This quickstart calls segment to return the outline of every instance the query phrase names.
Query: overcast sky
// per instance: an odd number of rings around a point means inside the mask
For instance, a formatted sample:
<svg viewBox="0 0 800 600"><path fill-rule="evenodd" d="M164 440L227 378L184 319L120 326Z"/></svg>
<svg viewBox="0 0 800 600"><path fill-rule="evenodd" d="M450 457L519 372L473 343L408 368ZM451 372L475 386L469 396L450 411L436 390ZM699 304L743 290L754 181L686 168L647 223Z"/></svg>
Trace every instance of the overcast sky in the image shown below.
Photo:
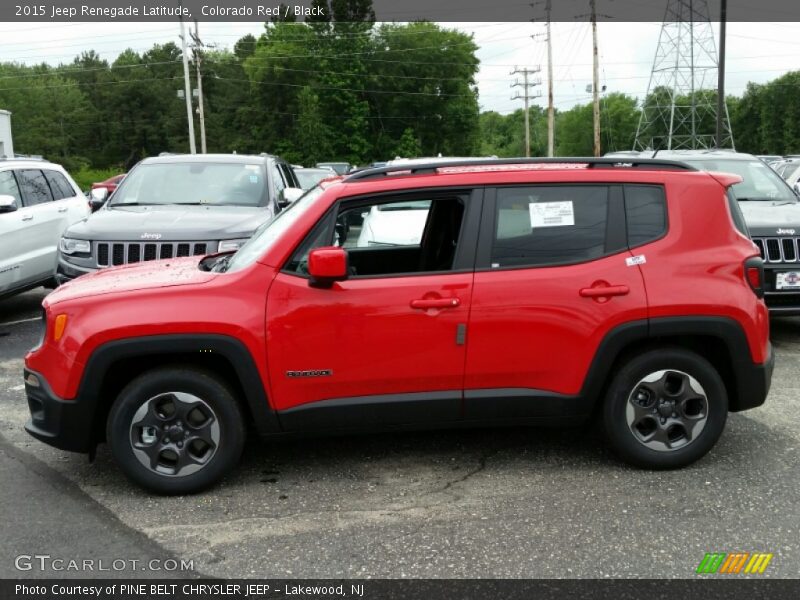
<svg viewBox="0 0 800 600"><path fill-rule="evenodd" d="M110 62L126 47L142 52L157 43L179 42L177 22L151 23L0 23L0 61L16 61L31 64L69 62L82 50L93 49ZM481 65L477 77L481 109L509 113L521 106L521 100L510 100L515 92L509 87L515 78L509 73L515 66L540 67L543 84L546 77L546 46L544 40L545 25L541 23L448 23L443 25L474 34ZM748 81L766 82L800 66L800 40L798 23L728 23L727 93L741 94ZM661 27L661 23L635 23L601 22L598 26L601 85L606 85L609 92L618 91L642 97L647 91L650 72ZM558 110L591 100L585 88L591 81L591 29L587 22L559 22L552 25L555 101ZM200 33L204 42L230 48L245 33L261 34L263 23L200 23ZM533 101L543 106L546 102L546 86L541 85L542 98ZM714 32L718 40L718 26L713 24Z"/></svg>

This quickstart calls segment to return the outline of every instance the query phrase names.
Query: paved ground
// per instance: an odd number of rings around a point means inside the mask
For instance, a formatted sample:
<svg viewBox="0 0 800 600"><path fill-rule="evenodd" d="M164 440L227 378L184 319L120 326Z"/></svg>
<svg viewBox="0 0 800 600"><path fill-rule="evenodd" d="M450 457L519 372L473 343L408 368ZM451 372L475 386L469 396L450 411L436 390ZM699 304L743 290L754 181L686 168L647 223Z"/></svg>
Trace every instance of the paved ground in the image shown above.
<svg viewBox="0 0 800 600"><path fill-rule="evenodd" d="M10 493L0 497L0 510L13 536L0 546L0 574L7 572L10 555L26 552L38 526L30 517L51 505L55 511L67 492L86 521L118 518L131 556L143 551L141 532L178 557L194 559L196 569L209 575L233 577L690 577L706 551L762 551L776 554L766 576L797 577L800 573L800 318L772 322L777 364L772 393L765 407L730 417L725 435L709 456L692 467L676 472L649 472L628 468L612 458L592 431L519 429L440 432L320 439L280 443L249 442L242 468L208 494L179 498L151 497L126 482L101 446L95 465L88 464L85 457L57 451L30 439L20 428L27 416L21 383L22 353L36 338L36 323L2 324L37 315L41 292L0 302L0 434L21 458L12 480L19 482L26 468L49 489L49 501L7 503ZM20 482L19 494L35 494Z"/></svg>

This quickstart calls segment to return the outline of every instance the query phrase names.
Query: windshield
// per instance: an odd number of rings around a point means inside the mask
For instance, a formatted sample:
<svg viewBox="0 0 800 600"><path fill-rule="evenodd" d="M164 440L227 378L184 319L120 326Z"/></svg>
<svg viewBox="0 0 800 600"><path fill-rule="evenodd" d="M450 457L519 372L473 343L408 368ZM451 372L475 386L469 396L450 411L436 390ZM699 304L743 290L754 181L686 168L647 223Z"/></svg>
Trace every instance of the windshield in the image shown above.
<svg viewBox="0 0 800 600"><path fill-rule="evenodd" d="M720 159L704 159L702 160L686 160L682 161L702 170L737 174L744 178L742 182L731 186L736 200L753 200L795 202L798 198L773 169L758 159L748 160Z"/></svg>
<svg viewBox="0 0 800 600"><path fill-rule="evenodd" d="M324 191L322 187L318 186L308 192L270 220L260 226L253 235L233 256L227 266L226 272L239 270L251 265L266 252L276 239L295 223Z"/></svg>
<svg viewBox="0 0 800 600"><path fill-rule="evenodd" d="M267 200L264 169L262 165L237 163L210 163L189 162L181 163L141 164L127 175L109 203L109 207L128 205L215 205L256 207L266 205Z"/></svg>

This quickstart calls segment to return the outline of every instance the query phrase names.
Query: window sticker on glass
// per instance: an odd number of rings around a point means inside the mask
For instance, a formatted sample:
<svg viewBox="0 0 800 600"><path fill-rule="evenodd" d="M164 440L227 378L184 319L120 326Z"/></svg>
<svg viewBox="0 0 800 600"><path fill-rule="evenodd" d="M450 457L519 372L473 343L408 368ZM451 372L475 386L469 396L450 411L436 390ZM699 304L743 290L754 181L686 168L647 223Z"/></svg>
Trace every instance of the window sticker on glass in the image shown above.
<svg viewBox="0 0 800 600"><path fill-rule="evenodd" d="M254 183L258 183L258 176L256 175L250 175L249 178L250 182L256 184Z"/></svg>
<svg viewBox="0 0 800 600"><path fill-rule="evenodd" d="M543 227L574 226L574 213L572 201L560 201L558 202L533 202L529 204L531 224L531 228Z"/></svg>

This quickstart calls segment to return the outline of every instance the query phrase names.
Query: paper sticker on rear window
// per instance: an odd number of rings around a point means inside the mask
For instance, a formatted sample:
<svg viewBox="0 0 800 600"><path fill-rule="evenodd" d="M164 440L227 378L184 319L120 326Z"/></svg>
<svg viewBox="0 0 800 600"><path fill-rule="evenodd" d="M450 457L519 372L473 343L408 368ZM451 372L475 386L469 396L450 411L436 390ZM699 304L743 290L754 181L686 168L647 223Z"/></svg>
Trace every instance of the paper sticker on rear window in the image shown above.
<svg viewBox="0 0 800 600"><path fill-rule="evenodd" d="M574 213L572 201L561 201L559 202L542 202L530 203L529 207L531 223L531 228L544 227L569 226L574 226Z"/></svg>

